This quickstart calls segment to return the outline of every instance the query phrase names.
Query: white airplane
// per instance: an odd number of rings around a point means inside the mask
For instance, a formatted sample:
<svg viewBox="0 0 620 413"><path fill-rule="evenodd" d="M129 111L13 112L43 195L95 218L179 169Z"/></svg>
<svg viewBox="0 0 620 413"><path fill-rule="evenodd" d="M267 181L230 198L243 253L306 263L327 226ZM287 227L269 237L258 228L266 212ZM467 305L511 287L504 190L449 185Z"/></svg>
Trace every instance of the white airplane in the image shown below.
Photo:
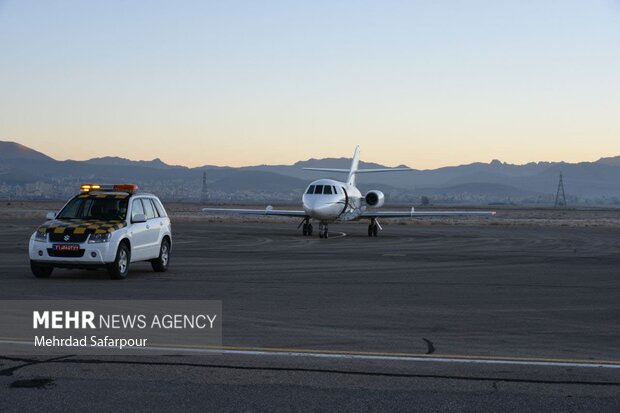
<svg viewBox="0 0 620 413"><path fill-rule="evenodd" d="M342 182L330 179L321 179L311 182L302 197L303 210L277 210L269 206L265 209L245 209L203 208L202 211L209 213L223 213L296 217L303 218L298 228L303 226L302 232L304 236L311 236L313 232L312 220L319 221L319 238L329 238L328 225L333 222L369 219L368 236L378 236L378 229L382 229L378 221L379 218L407 218L437 216L486 216L495 215L494 211L434 211L418 212L412 207L410 211L378 211L377 209L383 206L385 199L384 194L378 190L370 190L363 196L356 186L356 178L357 174L403 171L411 171L411 168L358 169L360 150L358 145L354 153L350 169L314 168L302 168L307 170L328 172L349 173L346 182Z"/></svg>

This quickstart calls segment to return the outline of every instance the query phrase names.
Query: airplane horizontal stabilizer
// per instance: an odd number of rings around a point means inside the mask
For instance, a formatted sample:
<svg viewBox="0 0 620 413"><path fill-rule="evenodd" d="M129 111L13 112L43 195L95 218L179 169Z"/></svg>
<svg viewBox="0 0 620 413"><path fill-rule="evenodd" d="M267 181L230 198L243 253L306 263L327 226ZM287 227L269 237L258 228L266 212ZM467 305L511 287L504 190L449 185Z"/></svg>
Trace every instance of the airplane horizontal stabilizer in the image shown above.
<svg viewBox="0 0 620 413"><path fill-rule="evenodd" d="M385 168L383 169L360 169L353 171L354 174L367 173L389 172L408 171L414 171L410 168ZM346 173L350 173L351 171L347 169L325 168L317 168L305 167L302 169L307 170L329 172Z"/></svg>
<svg viewBox="0 0 620 413"><path fill-rule="evenodd" d="M380 169L360 169L354 172L358 174L363 173L372 173L389 172L408 171L412 171L415 169L407 168L384 168Z"/></svg>
<svg viewBox="0 0 620 413"><path fill-rule="evenodd" d="M307 170L316 171L329 172L348 173L349 173L349 169L326 168L317 168L309 167L305 167L302 169Z"/></svg>

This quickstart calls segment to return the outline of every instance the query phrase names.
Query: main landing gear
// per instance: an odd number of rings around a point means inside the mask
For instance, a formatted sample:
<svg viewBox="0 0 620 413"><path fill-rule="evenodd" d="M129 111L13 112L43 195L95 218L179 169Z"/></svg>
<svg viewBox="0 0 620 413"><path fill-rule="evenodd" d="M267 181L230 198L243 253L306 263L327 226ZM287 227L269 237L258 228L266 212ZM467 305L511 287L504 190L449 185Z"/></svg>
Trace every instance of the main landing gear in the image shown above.
<svg viewBox="0 0 620 413"><path fill-rule="evenodd" d="M303 227L302 232L303 236L312 236L313 231L313 227L308 218L307 218L302 221Z"/></svg>
<svg viewBox="0 0 620 413"><path fill-rule="evenodd" d="M377 237L378 235L378 230L380 227L376 219L371 219L371 221L368 227L368 236L371 237Z"/></svg>

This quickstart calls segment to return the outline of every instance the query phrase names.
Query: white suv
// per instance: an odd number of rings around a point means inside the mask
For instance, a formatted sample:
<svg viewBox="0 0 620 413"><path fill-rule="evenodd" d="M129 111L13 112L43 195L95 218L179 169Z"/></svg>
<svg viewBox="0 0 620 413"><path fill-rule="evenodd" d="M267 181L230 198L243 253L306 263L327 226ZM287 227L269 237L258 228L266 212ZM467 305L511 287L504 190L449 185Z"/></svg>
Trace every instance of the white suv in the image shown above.
<svg viewBox="0 0 620 413"><path fill-rule="evenodd" d="M70 200L58 214L51 212L46 216L48 220L31 236L29 244L29 254L32 272L36 278L48 278L55 267L68 268L89 268L106 266L112 279L123 279L127 277L130 263L138 261L150 261L154 271L163 272L167 270L169 264L172 241L170 221L160 200L152 194L137 192L138 186L131 184L113 185L85 184L81 186L81 193Z"/></svg>

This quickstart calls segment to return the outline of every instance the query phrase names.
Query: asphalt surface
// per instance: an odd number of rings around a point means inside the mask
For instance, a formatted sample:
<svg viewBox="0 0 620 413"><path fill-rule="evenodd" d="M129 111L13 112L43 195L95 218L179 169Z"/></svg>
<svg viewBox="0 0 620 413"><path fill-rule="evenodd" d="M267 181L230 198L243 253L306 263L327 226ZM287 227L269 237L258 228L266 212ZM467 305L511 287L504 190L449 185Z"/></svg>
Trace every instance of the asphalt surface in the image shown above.
<svg viewBox="0 0 620 413"><path fill-rule="evenodd" d="M382 410L461 411L506 410L585 411L620 411L620 337L620 231L616 228L516 226L386 225L378 238L368 238L365 224L332 225L330 240L302 237L292 223L243 223L173 222L174 237L171 270L162 274L153 273L147 263L134 264L128 280L110 281L105 271L57 270L48 281L30 276L26 251L28 237L40 220L0 220L0 299L206 299L223 300L223 346L232 351L220 356L136 357L99 357L89 356L0 358L0 411L89 409L93 410L276 411L305 410L372 411ZM354 358L366 354L378 356Z"/></svg>

